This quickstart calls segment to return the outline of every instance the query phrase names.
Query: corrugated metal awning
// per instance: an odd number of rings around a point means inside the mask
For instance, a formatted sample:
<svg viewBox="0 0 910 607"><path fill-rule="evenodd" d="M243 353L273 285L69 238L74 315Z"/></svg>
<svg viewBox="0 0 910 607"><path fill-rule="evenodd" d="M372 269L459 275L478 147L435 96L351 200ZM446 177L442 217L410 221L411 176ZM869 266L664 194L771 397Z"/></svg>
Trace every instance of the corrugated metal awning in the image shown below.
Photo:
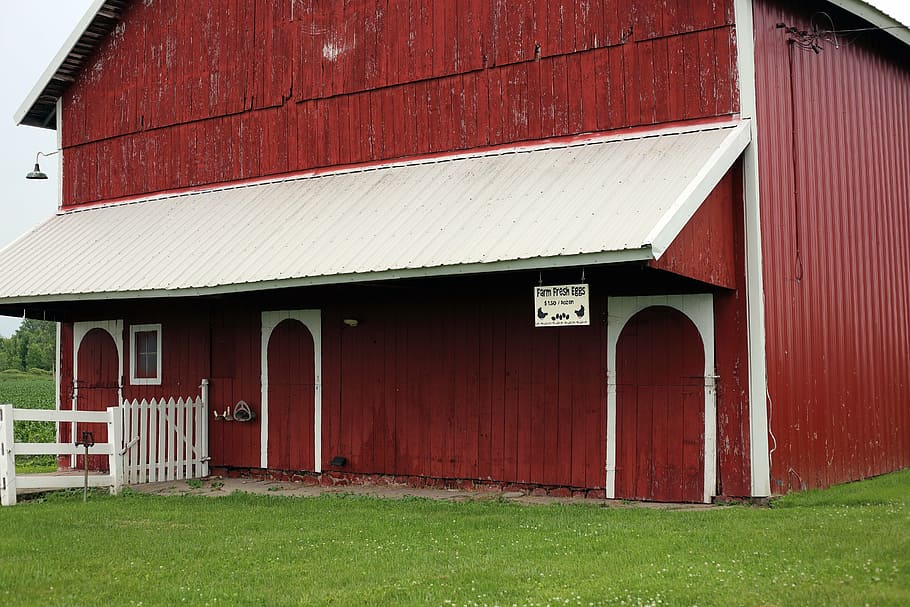
<svg viewBox="0 0 910 607"><path fill-rule="evenodd" d="M749 125L745 122L672 132L664 131L305 175L281 180L145 199L57 214L0 252L0 305L89 299L181 296L396 278L599 264L659 257L749 143Z"/></svg>

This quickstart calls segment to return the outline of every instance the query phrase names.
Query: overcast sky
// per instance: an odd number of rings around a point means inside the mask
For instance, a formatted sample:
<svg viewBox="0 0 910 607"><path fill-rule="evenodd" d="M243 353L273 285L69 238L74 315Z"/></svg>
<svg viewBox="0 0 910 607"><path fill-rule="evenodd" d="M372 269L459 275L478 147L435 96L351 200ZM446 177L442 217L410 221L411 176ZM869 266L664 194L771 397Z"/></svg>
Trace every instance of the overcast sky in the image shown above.
<svg viewBox="0 0 910 607"><path fill-rule="evenodd" d="M92 3L92 0L44 0L40 2L14 2L3 0L3 18L0 22L0 81L3 85L0 95L0 249L55 212L57 207L58 177L56 157L41 160L41 169L49 175L48 181L26 181L23 176L32 168L36 153L53 151L57 148L55 131L30 127L15 127L13 117L19 107ZM906 0L876 0L871 3L906 24L910 24L910 2ZM0 316L0 335L9 336L19 326L19 320Z"/></svg>

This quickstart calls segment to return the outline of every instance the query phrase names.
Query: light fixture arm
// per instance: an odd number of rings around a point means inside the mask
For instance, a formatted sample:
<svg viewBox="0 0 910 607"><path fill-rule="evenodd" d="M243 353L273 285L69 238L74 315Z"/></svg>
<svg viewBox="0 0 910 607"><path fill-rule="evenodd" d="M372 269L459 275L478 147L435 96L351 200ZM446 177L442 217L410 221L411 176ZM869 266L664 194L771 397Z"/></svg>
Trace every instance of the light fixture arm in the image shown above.
<svg viewBox="0 0 910 607"><path fill-rule="evenodd" d="M38 162L39 157L49 157L57 154L61 151L58 149L51 152L46 153L39 151L38 152L37 151L35 163L37 164Z"/></svg>
<svg viewBox="0 0 910 607"><path fill-rule="evenodd" d="M34 169L26 175L26 179L33 180L44 180L48 179L47 174L41 171L39 164L39 158L43 156L46 157L52 156L57 154L61 151L59 149L48 153L38 151L36 155Z"/></svg>

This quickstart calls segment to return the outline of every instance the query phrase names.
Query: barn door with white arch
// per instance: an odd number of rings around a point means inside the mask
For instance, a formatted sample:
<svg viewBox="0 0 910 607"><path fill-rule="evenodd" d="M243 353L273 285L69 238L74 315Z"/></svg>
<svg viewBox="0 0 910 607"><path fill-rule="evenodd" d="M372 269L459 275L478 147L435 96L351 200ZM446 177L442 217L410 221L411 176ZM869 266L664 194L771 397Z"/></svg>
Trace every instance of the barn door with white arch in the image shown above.
<svg viewBox="0 0 910 607"><path fill-rule="evenodd" d="M709 294L610 298L608 302L609 312L607 351L608 376L606 493L609 498L682 502L710 502L716 491L716 397L714 367L713 297Z"/></svg>
<svg viewBox="0 0 910 607"><path fill-rule="evenodd" d="M261 467L266 468L301 471L321 472L321 314L319 310L285 310L262 312L261 365Z"/></svg>
<svg viewBox="0 0 910 607"><path fill-rule="evenodd" d="M73 384L71 409L83 411L104 411L109 407L119 406L122 401L123 377L123 320L73 322ZM107 441L107 426L103 424L71 424L61 423L58 432L61 437L73 442L81 440L81 432L92 432L93 440L100 443ZM89 469L105 469L108 464L106 456L89 456ZM77 468L83 467L82 456L72 455L69 466Z"/></svg>

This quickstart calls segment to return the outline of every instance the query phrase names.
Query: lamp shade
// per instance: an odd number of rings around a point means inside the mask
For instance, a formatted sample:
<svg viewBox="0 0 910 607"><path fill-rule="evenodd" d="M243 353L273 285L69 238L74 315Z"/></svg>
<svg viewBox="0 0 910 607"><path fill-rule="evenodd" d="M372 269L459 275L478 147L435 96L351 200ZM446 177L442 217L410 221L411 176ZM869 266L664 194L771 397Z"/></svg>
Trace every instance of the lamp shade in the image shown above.
<svg viewBox="0 0 910 607"><path fill-rule="evenodd" d="M38 163L36 162L33 170L26 175L26 179L35 180L44 180L48 179L47 174L41 171Z"/></svg>

